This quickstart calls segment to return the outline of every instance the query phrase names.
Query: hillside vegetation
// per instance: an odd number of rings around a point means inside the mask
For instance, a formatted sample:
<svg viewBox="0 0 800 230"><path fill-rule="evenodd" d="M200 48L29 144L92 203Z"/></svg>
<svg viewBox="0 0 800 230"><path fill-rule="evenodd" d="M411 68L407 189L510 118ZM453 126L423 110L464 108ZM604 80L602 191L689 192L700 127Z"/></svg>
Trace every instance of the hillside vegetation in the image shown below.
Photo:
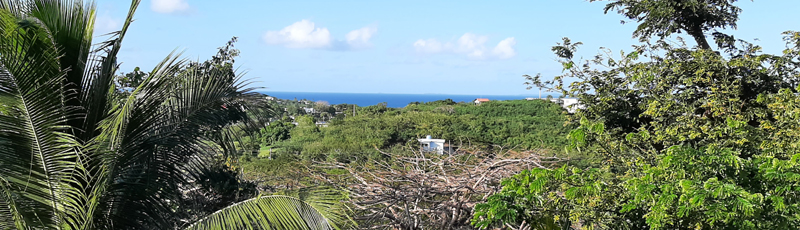
<svg viewBox="0 0 800 230"><path fill-rule="evenodd" d="M357 108L357 115L332 120L327 127L317 127L311 117L303 116L296 118L298 125L286 135L274 138L270 135L281 135L275 131L287 125L272 125L264 130L262 140L282 140L263 146L272 150L277 154L290 154L308 160L322 160L333 159L344 162L360 158L378 157L376 149L387 149L402 146L418 146L417 138L423 138L427 135L440 139L446 139L454 146L468 147L484 149L504 148L519 149L555 149L566 144L566 135L570 127L564 125L567 119L563 109L558 105L549 101L539 100L494 101L479 105L456 103L447 100L427 103L413 103L404 108L398 109L379 105Z"/></svg>

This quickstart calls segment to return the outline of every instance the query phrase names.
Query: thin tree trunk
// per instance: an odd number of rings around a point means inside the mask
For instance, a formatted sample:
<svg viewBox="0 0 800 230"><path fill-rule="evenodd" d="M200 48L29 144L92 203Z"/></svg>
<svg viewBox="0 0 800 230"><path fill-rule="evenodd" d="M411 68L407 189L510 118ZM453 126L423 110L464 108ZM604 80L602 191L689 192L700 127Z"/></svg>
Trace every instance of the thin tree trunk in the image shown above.
<svg viewBox="0 0 800 230"><path fill-rule="evenodd" d="M687 29L687 33L693 37L697 43L700 48L703 49L710 50L711 48L702 30L698 24Z"/></svg>

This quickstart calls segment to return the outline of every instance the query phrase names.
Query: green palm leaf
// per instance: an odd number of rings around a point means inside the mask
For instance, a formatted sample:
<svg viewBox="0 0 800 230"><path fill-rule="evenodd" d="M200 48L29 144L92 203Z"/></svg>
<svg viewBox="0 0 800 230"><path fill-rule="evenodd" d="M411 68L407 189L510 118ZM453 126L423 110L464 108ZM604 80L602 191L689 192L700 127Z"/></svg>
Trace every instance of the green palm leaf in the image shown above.
<svg viewBox="0 0 800 230"><path fill-rule="evenodd" d="M45 226L54 227L63 222L61 201L70 199L75 193L68 185L74 182L69 175L75 166L75 139L65 133L70 130L65 126L70 110L61 103L67 98L62 86L65 75L58 65L58 50L48 36L43 36L46 30L37 20L27 20L19 21L15 15L5 9L0 9L0 62L0 97L16 112L0 114L0 179L4 184L3 189L6 196L15 200L3 202L15 206L5 210L17 213L0 213L0 219L14 219L18 228L27 228L31 226Z"/></svg>
<svg viewBox="0 0 800 230"><path fill-rule="evenodd" d="M140 0L133 0L122 30L112 33L107 41L92 46L95 11L95 3L76 0L0 0L0 229L166 229L176 227L183 217L174 209L182 193L181 186L189 184L206 166L208 157L229 153L235 139L228 133L233 126L258 127L260 121L248 118L248 114L262 115L257 97L231 68L232 59L206 63L189 63L175 55L170 55L150 73L149 77L118 105L111 99L115 90L112 80L118 66L116 56ZM274 196L260 198L237 204L206 219L213 220L218 215L238 215L239 224L256 217L270 217L266 229L303 227L310 229L331 229L329 220L340 221L342 216L328 208L335 203L325 199L299 199Z"/></svg>
<svg viewBox="0 0 800 230"><path fill-rule="evenodd" d="M356 223L348 214L352 212L342 201L350 199L345 192L337 189L326 187L309 187L300 189L286 191L281 194L284 195L295 197L307 203L316 210L317 210L337 228L344 228L355 227Z"/></svg>
<svg viewBox="0 0 800 230"><path fill-rule="evenodd" d="M308 229L318 230L331 229L336 229L324 215L318 210L308 203L294 197L279 195L272 195L255 198L238 203L216 212L197 222L185 229L195 230L238 229L295 229L299 230Z"/></svg>

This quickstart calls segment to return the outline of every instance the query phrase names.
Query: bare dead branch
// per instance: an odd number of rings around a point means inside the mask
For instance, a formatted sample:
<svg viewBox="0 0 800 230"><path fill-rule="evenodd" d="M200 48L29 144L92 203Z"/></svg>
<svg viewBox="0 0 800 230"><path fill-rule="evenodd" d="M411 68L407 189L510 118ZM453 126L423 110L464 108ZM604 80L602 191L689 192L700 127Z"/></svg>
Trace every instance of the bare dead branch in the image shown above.
<svg viewBox="0 0 800 230"><path fill-rule="evenodd" d="M325 181L330 181L344 189L350 191L352 204L358 212L358 220L367 221L369 229L474 229L469 225L474 205L500 189L500 181L525 169L549 167L564 160L553 157L543 157L535 151L512 152L512 148L499 147L496 154L465 148L453 155L424 154L413 150L400 153L393 153L377 150L392 160L344 164L316 162L317 171L315 176ZM348 172L349 177L333 177L324 173L324 169L339 168Z"/></svg>

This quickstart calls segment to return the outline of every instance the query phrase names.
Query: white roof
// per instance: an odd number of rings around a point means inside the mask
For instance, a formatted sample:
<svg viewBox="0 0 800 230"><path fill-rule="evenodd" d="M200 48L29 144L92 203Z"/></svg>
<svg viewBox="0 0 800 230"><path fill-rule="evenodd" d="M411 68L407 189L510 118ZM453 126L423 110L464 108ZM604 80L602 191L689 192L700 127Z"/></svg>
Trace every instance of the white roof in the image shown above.
<svg viewBox="0 0 800 230"><path fill-rule="evenodd" d="M443 139L428 139L422 138L424 139L418 139L419 142L444 142L447 140Z"/></svg>

